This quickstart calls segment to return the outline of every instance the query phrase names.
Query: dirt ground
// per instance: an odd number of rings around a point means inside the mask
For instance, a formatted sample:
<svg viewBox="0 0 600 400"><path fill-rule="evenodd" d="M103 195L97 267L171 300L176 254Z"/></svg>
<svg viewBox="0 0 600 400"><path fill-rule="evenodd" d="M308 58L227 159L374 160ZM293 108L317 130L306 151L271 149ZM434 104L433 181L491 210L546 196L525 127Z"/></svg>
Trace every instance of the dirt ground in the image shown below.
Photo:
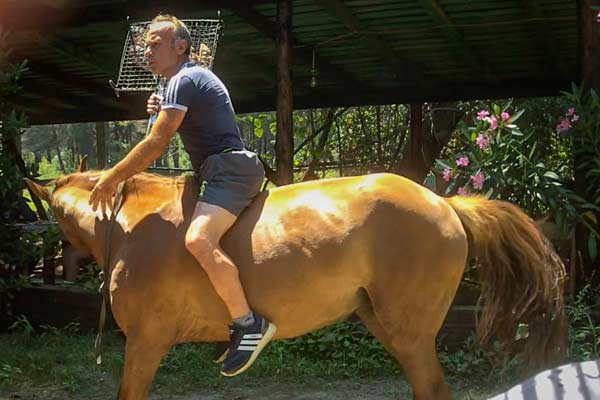
<svg viewBox="0 0 600 400"><path fill-rule="evenodd" d="M159 388L150 394L149 400L248 400L252 399L271 400L371 400L412 399L411 392L406 382L389 380L347 381L296 384L298 383L258 382L252 385L244 384L233 384L222 387L206 389L201 393L178 395L163 393ZM28 388L9 394L0 394L0 400L87 400L114 399L116 395L116 387L108 387L104 385L104 393L97 393L75 394L53 387ZM455 393L454 398L458 400L481 400L486 399L487 395L468 393Z"/></svg>

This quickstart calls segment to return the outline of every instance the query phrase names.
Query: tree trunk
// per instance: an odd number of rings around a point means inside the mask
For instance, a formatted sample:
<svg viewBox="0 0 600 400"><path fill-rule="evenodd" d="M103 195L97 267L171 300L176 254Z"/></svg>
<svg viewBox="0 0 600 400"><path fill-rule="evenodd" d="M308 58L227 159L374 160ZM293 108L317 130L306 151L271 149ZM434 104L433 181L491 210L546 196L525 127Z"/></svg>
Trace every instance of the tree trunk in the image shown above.
<svg viewBox="0 0 600 400"><path fill-rule="evenodd" d="M63 161L59 144L59 140L57 132L57 128L58 127L54 126L52 128L54 143L55 150L57 154L57 157L60 171L64 174L66 173L65 166Z"/></svg>
<svg viewBox="0 0 600 400"><path fill-rule="evenodd" d="M317 179L318 177L315 173L315 169L318 162L324 152L326 145L328 141L330 131L335 118L335 108L330 108L327 112L327 114L323 125L321 134L315 150L308 164L308 166L302 180L305 181Z"/></svg>
<svg viewBox="0 0 600 400"><path fill-rule="evenodd" d="M342 149L341 134L339 126L340 125L336 122L337 137L338 151L339 172L340 177L344 177L343 162L343 156Z"/></svg>
<svg viewBox="0 0 600 400"><path fill-rule="evenodd" d="M384 171L383 154L383 147L381 129L381 106L376 106L376 124L377 146L378 171Z"/></svg>
<svg viewBox="0 0 600 400"><path fill-rule="evenodd" d="M107 164L106 141L105 122L96 122L96 141L97 169L104 169Z"/></svg>
<svg viewBox="0 0 600 400"><path fill-rule="evenodd" d="M448 142L458 123L463 115L455 108L457 103L436 103L431 105L431 109L429 114L430 118L429 123L424 125L422 114L419 114L418 110L411 109L411 142L405 147L405 151L398 170L402 174L421 184L434 165L435 161ZM420 133L413 133L413 119ZM413 135L419 134L413 142ZM420 124L416 123L420 119Z"/></svg>
<svg viewBox="0 0 600 400"><path fill-rule="evenodd" d="M278 31L276 43L277 51L277 131L275 147L276 159L277 185L283 185L293 183L293 100L292 77L292 46L291 39L292 17L292 0L278 0L277 5L277 13Z"/></svg>

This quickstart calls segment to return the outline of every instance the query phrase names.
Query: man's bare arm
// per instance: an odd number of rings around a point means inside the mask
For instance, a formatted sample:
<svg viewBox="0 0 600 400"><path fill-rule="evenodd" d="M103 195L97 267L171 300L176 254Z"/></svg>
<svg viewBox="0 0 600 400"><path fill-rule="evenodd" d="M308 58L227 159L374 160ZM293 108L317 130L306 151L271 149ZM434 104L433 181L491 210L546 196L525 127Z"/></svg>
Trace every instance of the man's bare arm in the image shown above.
<svg viewBox="0 0 600 400"><path fill-rule="evenodd" d="M158 115L158 118L153 126L149 135L140 142L128 153L126 157L114 166L109 172L116 180L121 181L125 180L135 174L144 171L151 163L162 155L182 121L185 115L185 111L171 108L162 110Z"/></svg>

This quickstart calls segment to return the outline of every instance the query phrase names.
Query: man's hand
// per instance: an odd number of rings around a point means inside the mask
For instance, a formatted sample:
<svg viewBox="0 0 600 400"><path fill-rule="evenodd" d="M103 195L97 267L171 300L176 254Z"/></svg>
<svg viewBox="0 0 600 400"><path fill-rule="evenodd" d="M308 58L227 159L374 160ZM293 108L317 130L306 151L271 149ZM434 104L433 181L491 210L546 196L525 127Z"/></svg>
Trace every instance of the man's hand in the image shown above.
<svg viewBox="0 0 600 400"><path fill-rule="evenodd" d="M152 94L149 98L147 102L147 112L150 116L159 112L162 101L162 97L156 94Z"/></svg>
<svg viewBox="0 0 600 400"><path fill-rule="evenodd" d="M116 191L119 182L109 170L101 173L91 193L89 203L92 207L93 211L96 211L99 204L103 214L106 214L106 209L112 209L112 199Z"/></svg>

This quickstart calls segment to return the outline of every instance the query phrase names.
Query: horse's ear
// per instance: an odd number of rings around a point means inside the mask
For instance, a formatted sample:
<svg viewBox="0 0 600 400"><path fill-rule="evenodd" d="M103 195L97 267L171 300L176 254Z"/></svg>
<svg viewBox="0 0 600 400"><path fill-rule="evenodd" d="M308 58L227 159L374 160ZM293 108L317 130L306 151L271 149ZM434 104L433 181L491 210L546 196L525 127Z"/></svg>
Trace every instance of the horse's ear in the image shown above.
<svg viewBox="0 0 600 400"><path fill-rule="evenodd" d="M76 170L76 172L83 172L87 171L87 160L88 156L87 154L82 157Z"/></svg>
<svg viewBox="0 0 600 400"><path fill-rule="evenodd" d="M49 201L51 194L51 193L50 189L38 184L27 178L24 178L24 181L32 194L33 194L39 198L46 201L46 202L50 202Z"/></svg>

